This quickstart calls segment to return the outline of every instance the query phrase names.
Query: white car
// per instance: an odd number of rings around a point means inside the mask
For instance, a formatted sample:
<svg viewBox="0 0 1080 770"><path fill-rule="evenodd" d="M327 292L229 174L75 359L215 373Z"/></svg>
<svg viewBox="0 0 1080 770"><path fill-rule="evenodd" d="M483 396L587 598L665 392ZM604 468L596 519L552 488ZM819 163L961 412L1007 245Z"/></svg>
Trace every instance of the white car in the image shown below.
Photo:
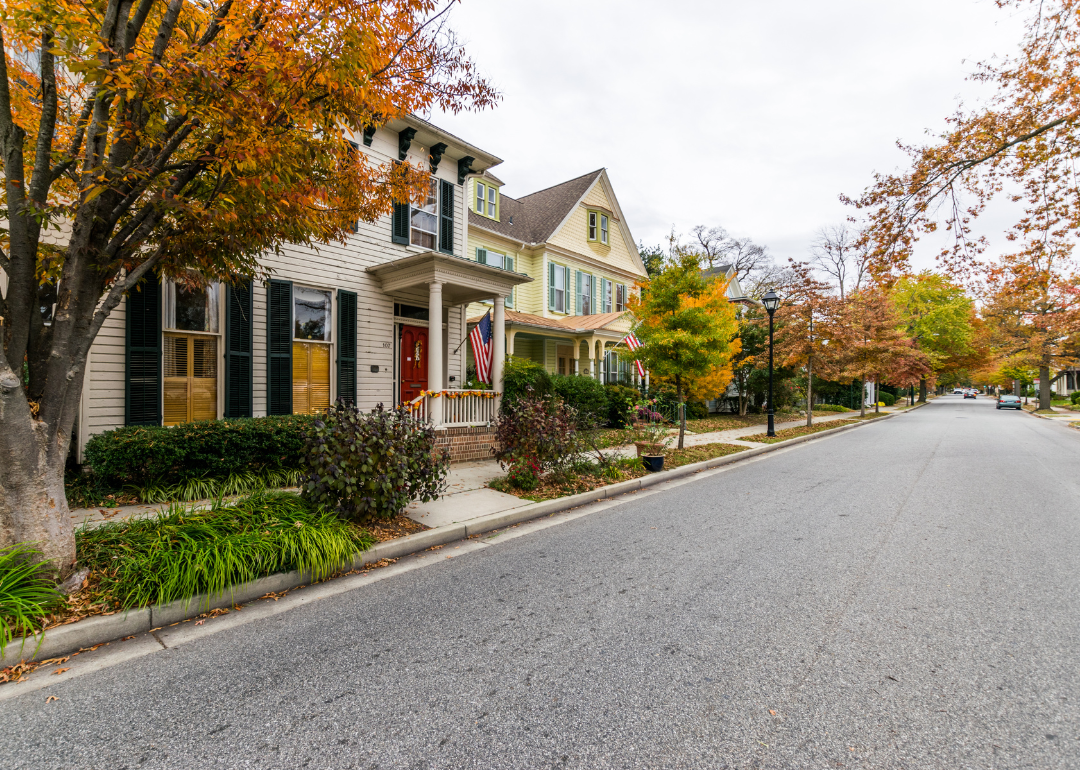
<svg viewBox="0 0 1080 770"><path fill-rule="evenodd" d="M962 388L954 388L952 392L952 394L956 395L960 395L964 394L965 390Z"/></svg>

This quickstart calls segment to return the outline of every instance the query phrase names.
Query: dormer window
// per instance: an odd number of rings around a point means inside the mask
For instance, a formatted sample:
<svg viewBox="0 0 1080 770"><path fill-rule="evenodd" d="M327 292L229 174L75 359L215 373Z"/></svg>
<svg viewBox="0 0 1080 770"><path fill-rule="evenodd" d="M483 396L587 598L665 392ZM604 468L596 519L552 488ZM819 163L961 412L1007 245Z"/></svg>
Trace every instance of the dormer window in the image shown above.
<svg viewBox="0 0 1080 770"><path fill-rule="evenodd" d="M588 210L588 240L591 242L597 242L603 245L608 245L609 231L609 219L607 215L602 212L593 210Z"/></svg>
<svg viewBox="0 0 1080 770"><path fill-rule="evenodd" d="M494 186L476 181L476 195L474 203L474 209L478 214L494 219L498 219L498 188Z"/></svg>

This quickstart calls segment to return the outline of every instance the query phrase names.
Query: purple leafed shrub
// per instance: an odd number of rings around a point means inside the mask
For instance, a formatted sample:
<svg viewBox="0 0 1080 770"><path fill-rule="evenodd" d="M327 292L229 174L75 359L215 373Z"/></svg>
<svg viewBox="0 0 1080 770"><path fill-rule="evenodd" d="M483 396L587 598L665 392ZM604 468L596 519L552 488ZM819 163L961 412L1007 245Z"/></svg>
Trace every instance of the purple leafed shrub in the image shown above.
<svg viewBox="0 0 1080 770"><path fill-rule="evenodd" d="M581 452L582 447L577 431L577 412L553 396L537 397L531 388L512 407L504 409L495 422L496 444L492 451L503 467L515 468L518 474L525 475L524 463L536 474L565 468Z"/></svg>

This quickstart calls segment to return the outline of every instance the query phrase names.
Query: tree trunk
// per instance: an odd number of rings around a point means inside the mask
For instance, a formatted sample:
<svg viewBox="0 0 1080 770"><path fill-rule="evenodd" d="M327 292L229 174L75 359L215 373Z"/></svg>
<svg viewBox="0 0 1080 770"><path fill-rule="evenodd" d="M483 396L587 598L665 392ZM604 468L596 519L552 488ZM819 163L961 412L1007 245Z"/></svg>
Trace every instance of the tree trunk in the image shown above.
<svg viewBox="0 0 1080 770"><path fill-rule="evenodd" d="M860 416L865 418L866 412L866 407L865 403L866 393L866 379L861 380L860 407Z"/></svg>
<svg viewBox="0 0 1080 770"><path fill-rule="evenodd" d="M66 576L75 564L75 543L72 523L64 487L64 469L71 427L68 423L66 431L54 434L43 421L32 419L20 380L5 362L0 361L0 459L0 547L18 543L33 543L60 577ZM57 440L50 440L50 434L56 436Z"/></svg>
<svg viewBox="0 0 1080 770"><path fill-rule="evenodd" d="M807 419L806 423L807 427L812 427L813 423L813 413L812 364L812 356L809 355L807 369Z"/></svg>
<svg viewBox="0 0 1080 770"><path fill-rule="evenodd" d="M919 388L919 396L918 403L926 403L927 399L927 385L926 378L924 377L920 379Z"/></svg>
<svg viewBox="0 0 1080 770"><path fill-rule="evenodd" d="M678 449L681 450L684 448L685 420L685 409L683 405L683 398L681 386L681 378L677 373L676 377L677 403L679 424Z"/></svg>
<svg viewBox="0 0 1080 770"><path fill-rule="evenodd" d="M1052 398L1051 394L1050 367L1049 355L1044 355L1039 369L1040 375L1039 399L1038 410L1050 410Z"/></svg>
<svg viewBox="0 0 1080 770"><path fill-rule="evenodd" d="M877 383L880 377L876 377L874 383L875 381L875 387L874 391L875 395L874 410L876 414L880 414L880 395L879 388Z"/></svg>

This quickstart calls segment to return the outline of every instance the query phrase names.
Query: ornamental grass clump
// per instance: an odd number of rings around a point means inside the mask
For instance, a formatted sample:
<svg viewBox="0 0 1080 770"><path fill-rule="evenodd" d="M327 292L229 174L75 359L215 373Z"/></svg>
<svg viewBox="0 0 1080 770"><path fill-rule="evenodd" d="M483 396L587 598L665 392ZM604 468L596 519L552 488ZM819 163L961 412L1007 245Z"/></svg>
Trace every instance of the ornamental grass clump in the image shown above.
<svg viewBox="0 0 1080 770"><path fill-rule="evenodd" d="M63 597L55 587L46 564L40 558L40 554L31 544L19 543L0 549L0 655L13 639L35 633L41 626L42 618L63 603Z"/></svg>
<svg viewBox="0 0 1080 770"><path fill-rule="evenodd" d="M434 428L402 408L387 410L380 404L371 413L362 413L354 406L340 403L314 421L305 435L304 474L301 485L301 495L313 504L329 509L350 520L393 519L413 500L435 501L447 488L446 478L449 470L449 452L437 450Z"/></svg>
<svg viewBox="0 0 1080 770"><path fill-rule="evenodd" d="M351 561L355 554L370 547L375 540L368 533L291 493L268 492L229 502L217 501L207 509L196 509L189 505L175 504L154 517L131 519L76 531L80 563L102 574L100 587L125 608L188 599L199 594L223 592L231 586L273 574L294 571L310 572L315 580L329 576Z"/></svg>

